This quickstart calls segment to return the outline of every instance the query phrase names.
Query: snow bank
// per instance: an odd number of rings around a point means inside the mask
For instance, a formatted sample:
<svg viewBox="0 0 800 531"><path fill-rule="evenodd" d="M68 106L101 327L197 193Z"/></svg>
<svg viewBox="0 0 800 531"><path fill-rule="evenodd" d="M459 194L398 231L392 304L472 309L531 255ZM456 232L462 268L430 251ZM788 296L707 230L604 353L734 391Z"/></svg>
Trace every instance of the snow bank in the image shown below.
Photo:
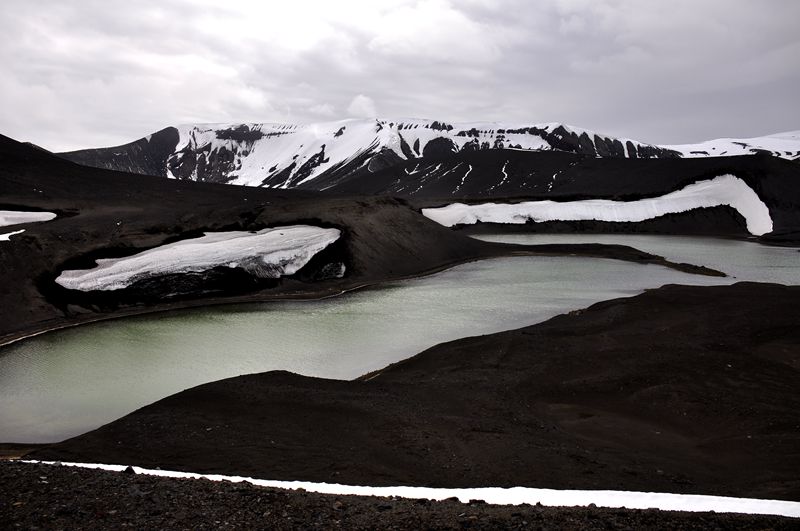
<svg viewBox="0 0 800 531"><path fill-rule="evenodd" d="M0 210L0 227L27 223L49 221L57 217L56 213L48 212L11 211L9 210Z"/></svg>
<svg viewBox="0 0 800 531"><path fill-rule="evenodd" d="M748 231L754 235L762 235L772 231L773 225L768 208L753 190L744 181L732 175L723 175L710 180L697 182L684 188L659 197L633 201L589 200L558 202L547 200L508 204L489 203L470 205L455 203L444 207L423 209L422 213L427 217L445 226L481 222L523 224L530 220L538 222L591 220L614 222L637 222L672 213L686 212L692 209L725 205L734 208L745 218Z"/></svg>
<svg viewBox="0 0 800 531"><path fill-rule="evenodd" d="M66 270L56 279L57 283L66 288L84 291L122 289L140 280L168 274L206 271L219 266L236 267L241 268L260 278L276 278L283 275L291 275L301 268L317 253L339 238L340 230L298 225L266 229L256 232L225 232L207 233L199 238L184 240L145 251L129 257L97 260L97 266L87 270Z"/></svg>
<svg viewBox="0 0 800 531"><path fill-rule="evenodd" d="M303 489L307 491L328 494L376 496L439 500L455 497L464 502L477 499L493 504L512 505L540 503L547 506L585 506L592 504L602 507L637 509L655 508L662 510L700 512L712 511L727 513L759 514L792 517L800 517L800 502L714 496L603 490L560 490L523 487L503 488L495 487L450 489L444 488L410 487L375 487L293 481L272 481L239 476L210 475L132 467L135 473L163 477L198 479L202 478L214 481L246 482L258 486L288 489ZM69 466L120 472L128 467L124 465L113 465L78 463L63 463L25 460L29 463Z"/></svg>
<svg viewBox="0 0 800 531"><path fill-rule="evenodd" d="M26 229L20 229L22 230L13 231L8 233L0 234L0 241L10 241L11 236L12 236L23 233Z"/></svg>

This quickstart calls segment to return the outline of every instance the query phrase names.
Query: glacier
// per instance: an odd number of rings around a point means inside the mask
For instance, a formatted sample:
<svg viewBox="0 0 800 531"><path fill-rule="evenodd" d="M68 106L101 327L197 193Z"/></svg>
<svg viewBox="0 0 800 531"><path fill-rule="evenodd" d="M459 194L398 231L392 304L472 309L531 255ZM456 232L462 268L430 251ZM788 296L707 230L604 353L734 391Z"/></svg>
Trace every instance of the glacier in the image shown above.
<svg viewBox="0 0 800 531"><path fill-rule="evenodd" d="M184 240L147 250L128 257L109 259L97 259L95 268L79 270L65 270L55 279L58 284L68 289L84 291L107 291L123 289L138 281L169 274L197 272L203 272L219 266L242 269L259 278L274 278L293 274L303 267L316 254L338 239L341 233L338 229L299 225L263 229L256 232L233 231L229 232L207 232L201 237Z"/></svg>
<svg viewBox="0 0 800 531"><path fill-rule="evenodd" d="M457 202L443 207L422 209L423 215L445 226L482 222L516 224L523 224L527 222L592 220L611 222L638 222L672 213L677 213L705 207L729 206L735 209L745 218L748 232L759 237L772 231L773 225L769 210L753 189L738 177L728 174L705 181L700 181L659 197L629 201L619 201L599 199L559 202L548 200L513 203L486 203L470 205Z"/></svg>

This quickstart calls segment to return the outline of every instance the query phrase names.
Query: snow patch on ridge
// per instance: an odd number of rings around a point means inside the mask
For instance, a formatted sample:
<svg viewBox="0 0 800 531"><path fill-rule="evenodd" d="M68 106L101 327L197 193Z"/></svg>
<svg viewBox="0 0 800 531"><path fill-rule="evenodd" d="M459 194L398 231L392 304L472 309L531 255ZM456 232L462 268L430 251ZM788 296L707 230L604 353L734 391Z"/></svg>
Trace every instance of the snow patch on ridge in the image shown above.
<svg viewBox="0 0 800 531"><path fill-rule="evenodd" d="M8 226L27 223L49 221L57 217L56 213L48 212L22 211L0 210L0 226Z"/></svg>
<svg viewBox="0 0 800 531"><path fill-rule="evenodd" d="M65 288L85 291L122 289L140 280L169 274L207 271L217 266L238 267L260 278L276 278L297 272L316 254L340 237L340 230L298 225L265 229L254 233L246 232L209 232L198 238L184 240L145 251L132 256L114 259L99 259L95 268L84 270L66 270L55 281Z"/></svg>
<svg viewBox="0 0 800 531"><path fill-rule="evenodd" d="M759 137L742 139L726 138L716 139L694 144L670 145L664 145L659 147L678 151L688 158L749 155L760 152L767 152L774 156L787 159L800 160L800 131L791 131Z"/></svg>
<svg viewBox="0 0 800 531"><path fill-rule="evenodd" d="M439 500L455 497L464 503L477 499L488 503L501 505L540 504L547 506L587 506L591 504L601 507L635 509L655 509L672 511L705 512L711 511L728 513L774 515L788 517L800 517L800 502L777 500L682 494L603 490L563 490L523 487L436 488L399 486L393 487L376 487L294 481L278 481L258 479L247 477L146 469L133 466L134 473L161 477L195 479L205 479L213 481L246 482L257 486L286 489L303 489L310 492L326 494L373 496ZM24 460L24 463L64 466L122 472L128 466L98 464Z"/></svg>
<svg viewBox="0 0 800 531"><path fill-rule="evenodd" d="M466 179L473 169L472 165L470 163L469 168L466 172L462 177L460 182L457 187L456 187L452 193L454 194L458 192L464 184Z"/></svg>
<svg viewBox="0 0 800 531"><path fill-rule="evenodd" d="M773 225L768 208L754 191L741 179L732 175L723 175L710 180L697 182L678 190L659 197L625 202L599 199L561 202L547 200L508 204L487 203L472 205L454 203L444 207L422 209L423 215L445 226L482 222L523 224L530 220L537 222L591 220L613 222L638 222L672 213L677 213L705 207L729 206L735 209L745 218L748 231L754 235L762 235L772 231Z"/></svg>
<svg viewBox="0 0 800 531"><path fill-rule="evenodd" d="M13 231L8 233L0 234L0 241L10 241L10 238L15 235L21 234L21 233L25 232L25 229L19 229L21 230Z"/></svg>

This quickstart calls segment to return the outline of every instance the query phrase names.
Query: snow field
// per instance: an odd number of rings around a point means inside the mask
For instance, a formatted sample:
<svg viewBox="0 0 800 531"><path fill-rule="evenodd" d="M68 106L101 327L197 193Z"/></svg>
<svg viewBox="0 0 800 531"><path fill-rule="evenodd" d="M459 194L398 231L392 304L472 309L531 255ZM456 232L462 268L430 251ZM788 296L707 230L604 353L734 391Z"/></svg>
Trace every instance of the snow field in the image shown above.
<svg viewBox="0 0 800 531"><path fill-rule="evenodd" d="M57 283L66 288L84 291L122 289L140 280L169 274L207 271L217 266L239 267L260 278L274 278L295 273L315 255L340 237L340 230L300 225L264 229L255 233L245 232L227 232L205 233L202 237L180 241L145 251L128 257L97 260L96 268L81 270L66 270L56 279Z"/></svg>
<svg viewBox="0 0 800 531"><path fill-rule="evenodd" d="M661 147L681 152L686 158L725 156L750 155L754 153L754 150L760 150L767 151L778 157L789 159L800 159L800 131L792 131L759 137L742 139L722 138L694 144L672 145L665 145Z"/></svg>
<svg viewBox="0 0 800 531"><path fill-rule="evenodd" d="M710 180L697 182L659 197L630 201L618 201L598 199L563 202L546 200L509 204L487 203L472 205L454 203L444 207L422 209L423 215L445 226L482 222L497 223L523 224L531 220L536 222L592 220L614 222L638 222L672 213L684 212L699 208L725 205L734 208L745 218L748 231L754 235L762 235L772 231L773 225L769 209L758 196L744 181L732 175L723 175Z"/></svg>

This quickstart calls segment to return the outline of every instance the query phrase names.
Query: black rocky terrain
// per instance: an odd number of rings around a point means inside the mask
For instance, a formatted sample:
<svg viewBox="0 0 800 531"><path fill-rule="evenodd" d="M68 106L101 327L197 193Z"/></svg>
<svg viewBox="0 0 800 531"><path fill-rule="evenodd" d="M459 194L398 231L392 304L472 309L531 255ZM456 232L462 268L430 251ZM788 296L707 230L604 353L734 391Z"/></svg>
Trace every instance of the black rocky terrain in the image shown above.
<svg viewBox="0 0 800 531"><path fill-rule="evenodd" d="M800 500L800 303L800 287L742 283L731 286L709 287L667 286L635 297L604 302L527 328L442 344L356 381L323 380L279 372L248 375L206 384L169 397L89 433L28 454L34 459L129 464L148 467L277 479L377 485L408 485L442 487L507 486L654 491Z"/></svg>
<svg viewBox="0 0 800 531"><path fill-rule="evenodd" d="M559 234L563 233L602 234L622 233L726 237L741 239L753 238L746 229L746 220L732 207L721 206L710 208L702 208L686 212L669 214L638 222L607 222L594 220L530 222L523 224L478 223L470 225L455 225L453 229L472 235L503 233L507 234L524 233ZM781 235L769 235L758 239L765 243L796 243L800 234L794 232Z"/></svg>
<svg viewBox="0 0 800 531"><path fill-rule="evenodd" d="M167 159L174 153L179 140L178 130L173 127L168 127L149 136L127 144L110 148L87 149L71 152L59 153L61 157L76 163L87 166L130 173L167 177Z"/></svg>

